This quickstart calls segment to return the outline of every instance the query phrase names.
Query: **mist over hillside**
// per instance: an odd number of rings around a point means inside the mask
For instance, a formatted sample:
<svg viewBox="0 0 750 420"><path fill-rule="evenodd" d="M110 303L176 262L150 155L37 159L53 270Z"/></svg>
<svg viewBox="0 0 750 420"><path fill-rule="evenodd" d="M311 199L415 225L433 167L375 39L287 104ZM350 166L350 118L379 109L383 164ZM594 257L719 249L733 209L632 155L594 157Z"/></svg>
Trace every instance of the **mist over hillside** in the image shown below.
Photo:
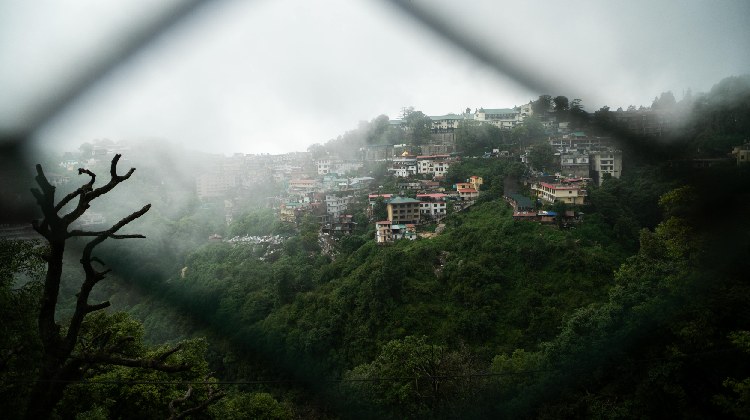
<svg viewBox="0 0 750 420"><path fill-rule="evenodd" d="M311 144L306 151L282 154L210 154L159 140L93 139L63 153L38 152L42 175L28 165L5 186L9 204L0 247L3 315L7 321L2 340L0 401L7 412L32 414L39 410L61 416L156 418L188 412L194 418L229 417L310 418L687 417L743 417L747 414L746 385L750 372L747 355L748 238L747 214L750 204L750 77L733 75L718 82L710 91L685 94L659 93L650 105L587 110L584 100L549 94L511 108L469 108L456 113L431 116L406 106L397 120L380 115L328 141ZM43 219L32 228L18 228L20 219ZM77 324L80 329L69 348L62 345ZM45 205L53 193L56 201L71 199L58 207ZM51 318L63 328L44 329ZM36 203L26 191L36 183ZM65 225L62 240L54 226Z"/></svg>

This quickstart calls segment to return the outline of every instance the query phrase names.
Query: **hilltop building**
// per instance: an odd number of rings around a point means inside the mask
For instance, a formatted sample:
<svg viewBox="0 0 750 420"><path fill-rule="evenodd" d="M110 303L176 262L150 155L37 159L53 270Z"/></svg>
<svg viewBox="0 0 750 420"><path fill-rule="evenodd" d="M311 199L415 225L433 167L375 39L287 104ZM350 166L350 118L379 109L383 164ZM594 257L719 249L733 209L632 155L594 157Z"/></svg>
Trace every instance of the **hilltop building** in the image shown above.
<svg viewBox="0 0 750 420"><path fill-rule="evenodd" d="M490 109L480 108L474 112L474 121L481 123L488 123L502 129L511 129L520 123L523 119L520 110L507 108L499 109Z"/></svg>

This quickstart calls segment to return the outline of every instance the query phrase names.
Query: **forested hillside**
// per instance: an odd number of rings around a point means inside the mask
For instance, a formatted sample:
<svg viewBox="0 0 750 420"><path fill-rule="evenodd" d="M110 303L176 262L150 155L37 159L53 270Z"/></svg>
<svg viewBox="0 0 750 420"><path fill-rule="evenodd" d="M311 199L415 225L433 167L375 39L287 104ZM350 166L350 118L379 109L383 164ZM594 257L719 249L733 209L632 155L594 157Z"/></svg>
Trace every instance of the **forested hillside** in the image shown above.
<svg viewBox="0 0 750 420"><path fill-rule="evenodd" d="M174 378L162 372L106 367L86 372L83 382L69 385L56 411L59 418L123 418L168 417L168 405L183 396L193 380L199 404L220 390L224 395L193 418L242 418L248 415L267 418L742 418L750 417L750 313L746 310L750 293L750 165L725 164L701 169L673 163L687 157L716 155L750 136L748 77L727 79L693 103L698 116L662 144L633 137L624 176L591 187L581 222L570 227L513 220L512 210L503 197L504 180L523 177L524 165L506 160L468 159L450 169L446 182L457 182L477 173L487 181L477 203L444 219L445 229L432 237L378 246L371 227L364 226L337 242L332 252L322 252L315 223L305 220L297 229L277 221L267 209L249 209L228 227L209 208L189 199L179 199L162 186L139 198L154 202L155 211L140 219L135 229L147 233L148 240L103 243L99 256L114 271L92 296L111 300L114 310L90 320L87 340L102 339L97 330L133 338L132 355L152 355L177 342L186 348L174 361L190 363L193 369ZM33 307L40 269L27 245L3 242L0 306L6 319L3 349L13 349L34 335ZM20 380L34 374L36 343L27 356L3 355L2 406L18 411L27 386ZM214 233L280 236L276 244L244 244L206 241ZM73 268L64 273L62 318L68 317L79 281ZM645 155L656 149L669 158L658 160ZM66 267L77 265L72 252Z"/></svg>

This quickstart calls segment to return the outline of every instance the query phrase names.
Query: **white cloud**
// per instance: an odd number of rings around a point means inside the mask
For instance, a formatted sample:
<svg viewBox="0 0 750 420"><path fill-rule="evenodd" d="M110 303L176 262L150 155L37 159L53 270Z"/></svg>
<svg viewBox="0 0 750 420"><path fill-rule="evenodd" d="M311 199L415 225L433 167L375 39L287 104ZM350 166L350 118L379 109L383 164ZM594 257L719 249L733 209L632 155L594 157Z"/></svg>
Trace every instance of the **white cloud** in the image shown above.
<svg viewBox="0 0 750 420"><path fill-rule="evenodd" d="M212 7L162 37L86 95L38 133L42 143L74 146L95 138L164 137L201 150L227 153L238 151L250 153L304 150L309 144L326 141L383 112L394 118L401 107L412 105L428 114L456 113L467 107L504 107L525 102L539 94L519 86L382 3L335 0L316 2L284 0L264 2L228 1ZM750 32L739 15L748 9L746 3L724 3L721 9L704 2L608 4L586 1L559 3L522 3L472 2L424 2L492 48L500 48L535 64L537 72L565 82L567 87L552 93L582 98L590 111L607 104L613 107L645 104L663 90L673 90L678 97L682 89L705 90L724 76L749 72L748 55L742 54ZM1 44L0 57L13 57L22 63L17 69L0 71L0 87L8 88L20 101L37 98L52 86L65 82L65 64L74 72L76 61L85 62L107 45L91 39L117 39L129 20L142 18L146 2L129 6L121 15L105 9L97 15L113 15L94 22L81 9L48 30L38 21L39 32L20 39L23 48ZM45 71L42 59L55 55L43 40L63 32L68 40L53 48L71 49ZM15 118L8 106L0 109L0 123L7 125ZM12 32L18 41L22 26L14 25L0 34ZM16 6L33 18L33 7ZM9 89L25 83L34 87Z"/></svg>

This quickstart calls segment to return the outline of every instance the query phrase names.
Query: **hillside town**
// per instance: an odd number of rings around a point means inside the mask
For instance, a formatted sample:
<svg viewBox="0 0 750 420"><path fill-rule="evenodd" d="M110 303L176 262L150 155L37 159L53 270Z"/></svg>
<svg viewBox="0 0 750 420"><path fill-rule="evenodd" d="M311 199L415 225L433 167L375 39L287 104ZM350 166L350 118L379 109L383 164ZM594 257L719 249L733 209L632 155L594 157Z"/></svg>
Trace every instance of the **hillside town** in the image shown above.
<svg viewBox="0 0 750 420"><path fill-rule="evenodd" d="M236 154L230 157L217 157L210 171L197 175L196 190L200 200L224 199L227 224L234 219L231 194L244 188L252 189L257 180L270 177L285 187L283 193L267 198L267 206L274 208L280 221L298 224L307 217L312 217L320 226L320 235L333 238L353 233L356 223L351 209L365 206L369 224L375 227L374 240L381 245L400 240L432 236L444 217L451 212L460 211L472 205L484 192L482 177L473 175L459 182L448 182L445 177L451 167L465 159L495 159L525 164L528 175L521 180L529 194L536 199L531 205L519 199L519 194L510 192L506 199L514 208L516 220L529 220L554 223L556 214L550 210L542 209L545 205L560 202L571 205L565 220L578 220L573 206L585 204L587 185L592 182L600 183L607 177L619 178L622 172L622 153L610 138L591 136L582 131L570 131L568 121L557 122L553 114L540 119L545 129L546 144L554 150L556 166L543 172L533 167L529 154L535 146L494 148L478 156L461 154L456 145L456 132L462 124L491 125L507 132L524 125L525 120L534 115L532 103L509 109L478 109L474 112L430 116L430 137L422 144L368 145L359 149L359 158L346 158L337 155L336 150L317 159L309 152L280 155L250 155ZM389 120L388 125L404 131L410 130L403 120ZM382 177L371 176L371 168L378 165L386 169Z"/></svg>
<svg viewBox="0 0 750 420"><path fill-rule="evenodd" d="M318 223L321 242L331 241L354 232L358 224L365 223L374 230L373 240L381 244L439 234L445 215L468 208L486 192L482 176L472 175L459 181L446 179L450 168L467 160L517 162L523 165L523 176L506 183L502 197L513 209L513 220L566 225L583 220L579 208L587 203L587 190L591 184L600 185L607 178L620 178L623 172L623 152L612 137L590 134L585 130L588 126L575 121L575 109L581 105L576 99L571 107L565 98L565 112L555 111L561 107L548 96L513 108L492 109L488 108L465 109L464 113L428 116L412 109L405 109L401 119L383 121L385 127L406 142L395 144L364 144L352 151L350 145L313 146L307 151L276 155L260 154L208 155L194 178L196 196L205 205L223 207L224 221L228 226L235 220L243 197L256 196L260 186L274 185L274 189L261 199L263 207L273 209L279 221L297 226L305 219ZM105 163L115 154L130 152L127 143L107 140L84 144L80 154L66 153L57 170L48 175L52 185L65 185L71 181L71 172L81 166ZM607 118L639 135L656 137L668 134L678 120L673 114L658 110L632 107L628 110L606 111ZM481 129L491 127L500 139L482 150L460 150L460 131L468 128ZM736 159L738 163L747 161L748 147L737 147L725 160ZM83 225L105 224L105 215L89 211ZM534 152L548 150L550 162L543 167L534 159ZM210 239L244 243L237 239L214 234ZM534 128L538 130L536 138L518 135ZM710 164L718 159L696 159L692 164ZM423 126L415 128L412 122L415 115L422 118ZM356 219L353 212L363 209L367 220ZM422 139L414 141L418 128L423 128ZM540 113L539 101L547 102Z"/></svg>
<svg viewBox="0 0 750 420"><path fill-rule="evenodd" d="M531 382L556 389L587 389L552 401L567 415L571 398L588 401L588 388L607 393L616 388L634 408L649 403L640 390L685 389L706 379L695 371L719 371L703 406L711 408L718 395L732 397L734 390L719 388L743 365L746 352L723 352L720 361L700 360L683 367L686 354L714 354L717 348L729 349L738 330L746 337L748 228L745 223L750 195L750 142L746 100L734 108L656 100L650 109L581 111L579 100L542 96L526 105L504 109L481 108L433 117L406 107L398 119L379 116L306 151L274 155L236 153L229 156L188 150L178 143L98 138L71 151L39 154L36 167L26 166L5 203L12 205L32 201L26 183L34 173L36 207L26 207L12 223L0 224L5 259L19 277L6 277L6 298L12 313L26 313L11 331L15 349L35 340L34 313L56 313L38 306L41 281L22 283L44 272L25 270L46 249L68 249L49 260L44 288L78 308L114 308L88 320L118 334L149 326L151 343L185 343L207 353L225 381L254 381L269 377L291 377L290 371L318 365L313 375L347 385L336 398L351 404L377 401L384 395L405 395L417 404L409 411L376 402L384 414L372 418L432 418L436 412L421 408L424 389L438 389L435 379L456 372L479 393L455 397L457 387L438 397L464 415L467 404L491 406L529 393ZM559 379L592 360L592 354L607 358L591 366L585 386L561 387ZM334 416L308 416L317 396L290 404L287 418L339 418ZM234 338L211 342L201 337L207 325ZM107 274L112 277L93 305L92 286ZM652 373L682 365L676 376L654 382ZM34 358L11 374L26 377L40 364ZM225 356L235 342L255 361ZM536 418L486 410L480 418ZM441 370L423 370L419 362L432 353ZM406 392L400 383L381 384L380 378L397 378L420 387ZM279 388L278 400L299 396L297 388ZM79 337L84 346L102 336L96 329ZM722 92L698 104L725 104ZM418 365L420 377L403 371L404 364ZM644 354L654 358L640 370L631 361L644 361ZM22 224L38 214L40 206L44 220ZM112 373L106 365L93 382ZM536 372L532 378L518 378L518 372ZM635 418L645 412L616 411ZM679 109L692 109L690 122ZM130 245L118 239L146 239ZM601 371L614 372L600 383ZM638 391L627 391L635 378ZM622 337L634 338L624 347ZM11 280L21 288L8 289Z"/></svg>

